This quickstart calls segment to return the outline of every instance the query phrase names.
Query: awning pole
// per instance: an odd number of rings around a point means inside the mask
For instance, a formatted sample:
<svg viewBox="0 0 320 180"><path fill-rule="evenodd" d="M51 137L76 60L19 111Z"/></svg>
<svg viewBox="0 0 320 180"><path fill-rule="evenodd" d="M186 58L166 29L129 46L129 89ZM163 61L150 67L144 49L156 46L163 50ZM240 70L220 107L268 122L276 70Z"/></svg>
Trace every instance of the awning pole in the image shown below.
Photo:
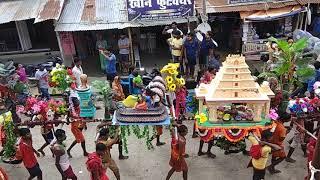
<svg viewBox="0 0 320 180"><path fill-rule="evenodd" d="M301 13L299 13L297 19L295 27L294 31L295 30L299 28L299 24L301 15Z"/></svg>
<svg viewBox="0 0 320 180"><path fill-rule="evenodd" d="M301 13L301 16L299 24L299 29L302 29L304 18L304 13Z"/></svg>
<svg viewBox="0 0 320 180"><path fill-rule="evenodd" d="M304 29L306 32L308 21L308 12L310 8L310 3L308 3L307 11L306 12L305 25Z"/></svg>
<svg viewBox="0 0 320 180"><path fill-rule="evenodd" d="M202 1L203 5L203 14L206 15L207 14L206 5L206 0L204 0Z"/></svg>
<svg viewBox="0 0 320 180"><path fill-rule="evenodd" d="M64 53L61 41L59 32L57 31L55 31L58 44L61 57L63 61L64 64L65 62L65 60ZM57 23L57 22L55 19L53 22L54 27L56 27Z"/></svg>
<svg viewBox="0 0 320 180"><path fill-rule="evenodd" d="M128 34L130 47L130 56L129 57L131 61L132 65L136 66L135 65L134 62L133 47L132 39L131 28L129 27L126 29L128 30Z"/></svg>

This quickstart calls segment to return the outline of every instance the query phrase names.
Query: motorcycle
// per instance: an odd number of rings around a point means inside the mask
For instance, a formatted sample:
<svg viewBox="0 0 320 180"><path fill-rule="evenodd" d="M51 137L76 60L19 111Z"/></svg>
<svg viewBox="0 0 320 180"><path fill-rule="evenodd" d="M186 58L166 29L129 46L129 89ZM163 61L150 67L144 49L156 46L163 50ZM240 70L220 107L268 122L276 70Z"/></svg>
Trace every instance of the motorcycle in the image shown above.
<svg viewBox="0 0 320 180"><path fill-rule="evenodd" d="M147 72L142 75L143 84L146 86L151 82L153 78L157 76L161 76L161 74L159 70L155 68L153 69L152 69L151 73L147 73Z"/></svg>
<svg viewBox="0 0 320 180"><path fill-rule="evenodd" d="M58 64L62 64L63 62L63 60L58 56L51 55L51 53L49 53L45 55L48 55L47 59L42 63L36 64L32 64L24 65L26 70L26 73L28 77L34 77L37 70L42 66L49 72Z"/></svg>

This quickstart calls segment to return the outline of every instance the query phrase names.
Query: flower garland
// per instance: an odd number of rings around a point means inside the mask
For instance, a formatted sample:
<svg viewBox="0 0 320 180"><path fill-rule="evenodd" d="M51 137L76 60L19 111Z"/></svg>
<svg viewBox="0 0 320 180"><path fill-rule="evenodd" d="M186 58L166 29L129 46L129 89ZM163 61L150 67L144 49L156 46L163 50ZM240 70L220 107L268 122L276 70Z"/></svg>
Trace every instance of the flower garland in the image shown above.
<svg viewBox="0 0 320 180"><path fill-rule="evenodd" d="M160 72L165 76L165 79L167 87L170 92L175 92L177 88L179 88L185 85L185 81L184 78L178 78L178 73L179 75L178 69L180 65L179 63L168 63L168 65L164 66L161 70Z"/></svg>
<svg viewBox="0 0 320 180"><path fill-rule="evenodd" d="M222 131L224 135L225 138L229 140L227 141L234 142L238 142L242 140L242 139L248 135L248 130L244 129L222 129Z"/></svg>
<svg viewBox="0 0 320 180"><path fill-rule="evenodd" d="M75 77L73 76L72 71L71 69L65 69L67 68L63 65L61 65L57 64L56 67L54 67L50 73L51 77L50 76L49 83L50 87L56 88L58 90L62 92L64 92L69 88L70 88L74 89L76 86L74 80L75 82Z"/></svg>
<svg viewBox="0 0 320 180"><path fill-rule="evenodd" d="M128 153L128 147L127 147L128 145L127 140L127 136L129 136L127 128L129 128L129 126L121 126L120 129L121 127L120 133L120 137L122 141L123 147L125 152Z"/></svg>

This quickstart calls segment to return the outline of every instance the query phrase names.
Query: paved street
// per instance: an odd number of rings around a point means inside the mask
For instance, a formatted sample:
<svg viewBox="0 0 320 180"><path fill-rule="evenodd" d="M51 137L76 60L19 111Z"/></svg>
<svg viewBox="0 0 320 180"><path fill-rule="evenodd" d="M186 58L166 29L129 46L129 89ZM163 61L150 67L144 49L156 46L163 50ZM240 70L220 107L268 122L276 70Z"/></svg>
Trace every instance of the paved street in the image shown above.
<svg viewBox="0 0 320 180"><path fill-rule="evenodd" d="M112 154L121 171L122 180L164 180L169 169L170 147L170 138L169 131L165 130L162 138L167 144L161 147L156 147L155 150L148 151L143 140L139 140L133 135L128 138L129 159L120 161L117 159L118 155L117 146L112 149ZM217 155L217 159L210 159L204 156L198 157L197 155L199 143L199 139L191 139L192 127L192 122L186 122L189 128L189 133L187 136L187 153L191 156L187 160L189 168L189 180L225 180L240 179L242 180L251 179L252 170L246 168L250 158L245 156L240 153L226 156L223 151L216 147L211 150ZM280 164L278 168L283 172L280 174L271 176L268 172L265 179L272 180L302 180L306 172L306 161L302 156L302 152L298 149L293 156L297 160L297 164L291 164L284 162ZM72 152L73 157L71 161L72 166L76 174L80 180L87 180L89 177L85 164L86 160L82 155L82 150L80 145L76 145ZM54 160L51 156L51 153L47 147L45 151L47 155L38 159L44 174L44 180L53 180L60 179L60 175L54 164ZM0 166L4 167L12 180L25 180L28 175L27 171L22 164L18 165L9 165L0 162ZM95 128L98 123L89 123L88 130L84 132L87 142L87 148L89 152L93 152L95 147L94 144ZM40 129L36 127L32 129L35 149L39 149L44 141L40 133ZM67 133L67 145L70 145L74 139L69 126L63 126ZM182 179L182 174L173 174L172 180L178 180ZM94 77L90 76L89 82L96 80L103 80L106 78L100 77ZM97 118L102 118L104 110L97 111ZM107 173L111 180L116 179L109 169ZM37 93L36 89L32 89L33 94ZM89 74L93 72L90 68ZM207 148L205 144L203 151Z"/></svg>
<svg viewBox="0 0 320 180"><path fill-rule="evenodd" d="M167 144L161 147L156 147L155 150L147 150L143 140L139 140L133 135L128 138L129 159L120 161L116 158L118 157L117 146L112 149L112 154L121 171L122 180L164 180L169 168L168 164L170 156L170 140L169 131L165 129L163 139ZM204 156L200 157L197 156L198 146L199 139L191 139L192 121L186 122L190 131L187 137L187 152L190 156L187 161L189 168L189 180L231 180L236 179L247 180L251 179L252 170L246 168L250 158L240 154L224 155L222 150L216 147L211 150L217 155L217 159L210 159ZM270 180L302 180L306 172L306 161L302 156L301 150L297 150L292 156L298 160L295 164L291 164L284 162L277 167L283 172L280 174L271 176L268 172L265 179ZM86 159L82 155L82 151L80 145L76 145L72 151L73 158L71 160L72 166L79 180L85 180L90 179L85 164ZM46 147L45 152L47 156L38 158L39 162L44 174L44 180L53 180L60 179L60 175L54 164L54 160L51 156L51 152ZM0 163L0 166L6 170L11 180L25 180L28 175L27 171L22 164L18 165L11 165ZM86 139L88 152L94 152L94 140L96 123L89 123L88 130L84 132ZM35 149L38 149L44 142L40 133L40 129L36 127L32 129ZM67 145L70 145L73 140L73 136L68 126L63 127L67 132ZM178 180L182 179L182 174L178 173L171 178L174 180ZM111 180L116 179L109 169L107 173ZM102 110L98 110L98 117L102 117ZM203 150L206 151L206 145Z"/></svg>

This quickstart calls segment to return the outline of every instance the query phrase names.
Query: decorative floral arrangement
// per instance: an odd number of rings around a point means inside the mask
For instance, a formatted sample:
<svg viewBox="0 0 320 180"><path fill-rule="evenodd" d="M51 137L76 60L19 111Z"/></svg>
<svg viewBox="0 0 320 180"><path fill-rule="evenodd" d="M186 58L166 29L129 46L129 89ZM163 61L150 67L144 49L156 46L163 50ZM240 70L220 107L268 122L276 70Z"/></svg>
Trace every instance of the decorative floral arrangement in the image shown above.
<svg viewBox="0 0 320 180"><path fill-rule="evenodd" d="M51 99L50 101L46 101L40 100L34 97L28 97L26 101L26 105L25 107L21 106L18 106L17 109L17 113L26 113L30 115L35 115L40 114L44 116L46 115L46 114L50 109L56 114L62 115L67 113L68 112L68 108L67 104L63 101L61 100L57 100Z"/></svg>
<svg viewBox="0 0 320 180"><path fill-rule="evenodd" d="M68 112L68 108L67 104L63 101L61 100L57 100L51 99L48 103L49 108L56 114L63 115L67 113Z"/></svg>
<svg viewBox="0 0 320 180"><path fill-rule="evenodd" d="M320 99L317 97L310 99L306 97L304 98L290 99L288 103L288 108L292 114L298 117L303 116L307 114L310 114L319 112L320 104Z"/></svg>
<svg viewBox="0 0 320 180"><path fill-rule="evenodd" d="M195 116L195 117L200 123L201 124L205 123L208 119L207 115L205 113L201 113Z"/></svg>
<svg viewBox="0 0 320 180"><path fill-rule="evenodd" d="M41 100L38 99L33 97L29 97L28 99L27 97L26 105L24 109L21 107L20 106L18 112L23 111L28 114L33 114L33 115L45 112L47 112L48 108L48 102Z"/></svg>
<svg viewBox="0 0 320 180"><path fill-rule="evenodd" d="M169 64L165 66L161 69L161 73L165 76L165 80L169 91L171 92L175 92L177 88L179 88L185 85L185 81L183 77L179 78L178 75L179 74L178 69L180 65L179 63L167 63Z"/></svg>
<svg viewBox="0 0 320 180"><path fill-rule="evenodd" d="M199 104L198 101L194 95L196 93L192 92L194 93L189 93L189 91L186 99L186 112L191 113L194 115L197 113Z"/></svg>
<svg viewBox="0 0 320 180"><path fill-rule="evenodd" d="M239 152L244 151L246 149L246 145L245 141L240 141L242 140L235 142L233 142L229 140L225 137L220 137L215 141L215 145L219 147L227 152L230 150L236 151L235 150Z"/></svg>
<svg viewBox="0 0 320 180"><path fill-rule="evenodd" d="M74 89L76 86L74 82L75 81L75 77L73 76L72 71L71 69L65 69L67 68L63 65L61 65L57 64L56 67L54 67L50 73L51 77L50 76L49 83L50 87L56 88L61 91L63 92L69 88Z"/></svg>
<svg viewBox="0 0 320 180"><path fill-rule="evenodd" d="M268 115L268 117L272 120L276 120L280 117L279 116L277 112L276 109L270 109L270 111Z"/></svg>
<svg viewBox="0 0 320 180"><path fill-rule="evenodd" d="M318 96L320 96L320 81L316 81L318 82L315 82L313 86L314 89L314 93Z"/></svg>
<svg viewBox="0 0 320 180"><path fill-rule="evenodd" d="M244 120L245 121L252 121L254 117L253 110L244 106L239 106L237 107L233 105L229 106L222 106L218 107L217 112L217 117L219 120L228 121L234 121L232 120L240 121Z"/></svg>

